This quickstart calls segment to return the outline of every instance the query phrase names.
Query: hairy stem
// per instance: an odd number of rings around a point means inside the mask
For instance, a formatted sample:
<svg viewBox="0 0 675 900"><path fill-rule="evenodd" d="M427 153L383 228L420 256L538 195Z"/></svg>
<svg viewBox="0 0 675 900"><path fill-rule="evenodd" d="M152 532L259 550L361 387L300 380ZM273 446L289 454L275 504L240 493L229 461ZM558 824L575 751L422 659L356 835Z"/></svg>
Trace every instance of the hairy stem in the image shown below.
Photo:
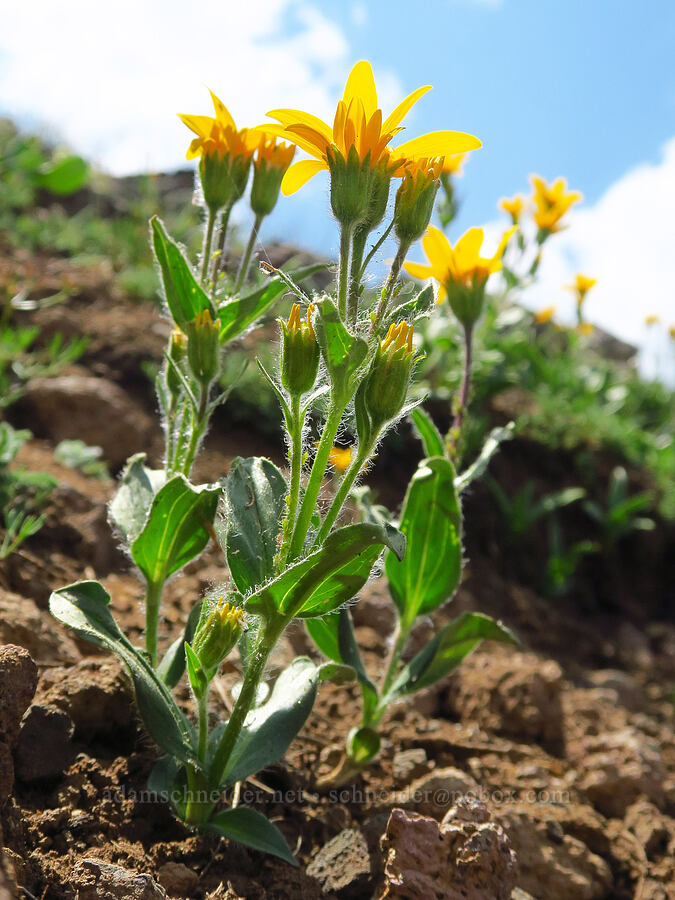
<svg viewBox="0 0 675 900"><path fill-rule="evenodd" d="M214 255L211 268L211 276L209 280L211 284L212 297L215 295L219 272L224 271L225 253L229 220L232 208L232 203L223 209L219 226L218 251Z"/></svg>
<svg viewBox="0 0 675 900"><path fill-rule="evenodd" d="M392 264L386 284L381 296L373 323L372 332L376 333L386 313L404 261L410 246L408 242L404 243L400 243L395 257Z"/></svg>
<svg viewBox="0 0 675 900"><path fill-rule="evenodd" d="M302 552L304 543L314 510L318 499L330 452L337 434L346 403L337 403L333 397L324 427L305 492L295 525L290 546L290 560L297 558Z"/></svg>
<svg viewBox="0 0 675 900"><path fill-rule="evenodd" d="M263 215L256 215L244 253L241 259L236 281L234 288L235 293L239 292L246 281L248 274L252 255L263 218Z"/></svg>
<svg viewBox="0 0 675 900"><path fill-rule="evenodd" d="M374 441L364 448L359 447L358 453L350 465L341 482L323 522L320 530L315 541L315 546L319 545L326 539L344 504L355 480L371 452Z"/></svg>
<svg viewBox="0 0 675 900"><path fill-rule="evenodd" d="M280 570L282 569L288 556L289 549L288 542L293 531L297 514L299 500L303 450L302 445L302 431L304 420L300 407L300 396L294 395L291 399L291 419L292 417L290 458L291 468L291 477L287 521L284 539L280 555Z"/></svg>
<svg viewBox="0 0 675 900"><path fill-rule="evenodd" d="M349 280L348 299L348 317L350 325L355 326L357 321L362 268L366 242L369 233L366 227L361 226L356 228L353 238Z"/></svg>
<svg viewBox="0 0 675 900"><path fill-rule="evenodd" d="M207 280L211 259L211 251L214 231L217 215L217 211L209 206L208 212L202 252L201 273L201 279L202 285L206 290L207 286Z"/></svg>
<svg viewBox="0 0 675 900"><path fill-rule="evenodd" d="M473 325L464 325L464 365L458 403L454 419L445 438L446 450L450 458L455 455L468 403L472 371L473 349Z"/></svg>
<svg viewBox="0 0 675 900"><path fill-rule="evenodd" d="M345 321L347 314L347 300L350 246L353 226L343 225L341 229L340 242L340 249L338 273L338 308L340 316Z"/></svg>
<svg viewBox="0 0 675 900"><path fill-rule="evenodd" d="M159 611L163 586L163 581L161 582L147 582L145 603L146 607L146 618L145 641L146 649L150 657L153 668L156 668L158 660L157 651L157 643Z"/></svg>

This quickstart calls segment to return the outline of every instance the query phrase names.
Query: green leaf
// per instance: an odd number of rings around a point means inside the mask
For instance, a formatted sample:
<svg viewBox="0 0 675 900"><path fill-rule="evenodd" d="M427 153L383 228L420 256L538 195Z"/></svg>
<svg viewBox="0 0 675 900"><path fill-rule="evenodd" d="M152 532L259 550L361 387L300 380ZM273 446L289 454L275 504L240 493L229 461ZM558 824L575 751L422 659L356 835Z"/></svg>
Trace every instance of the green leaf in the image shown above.
<svg viewBox="0 0 675 900"><path fill-rule="evenodd" d="M164 297L170 312L177 326L184 331L188 323L193 322L199 312L208 310L214 319L216 315L212 302L195 277L187 260L176 243L169 237L162 222L157 216L153 216L150 221L152 232L152 238L155 255L160 267Z"/></svg>
<svg viewBox="0 0 675 900"><path fill-rule="evenodd" d="M417 616L431 612L451 597L459 583L462 566L461 527L461 512L454 485L455 474L453 464L443 457L434 457L422 461L408 486L399 528L407 537L407 550L403 561L388 553L385 560L385 569L392 597L404 622L411 624Z"/></svg>
<svg viewBox="0 0 675 900"><path fill-rule="evenodd" d="M0 467L6 467L13 461L19 451L27 442L32 437L32 433L26 429L18 430L13 428L8 422L2 421L0 424Z"/></svg>
<svg viewBox="0 0 675 900"><path fill-rule="evenodd" d="M455 479L455 487L458 493L462 492L470 483L479 478L485 473L493 456L501 443L512 438L515 424L511 421L506 426L492 429L485 442L477 459Z"/></svg>
<svg viewBox="0 0 675 900"><path fill-rule="evenodd" d="M366 673L354 631L352 616L348 608L344 607L321 618L311 618L305 622L307 630L317 646L328 658L351 667L355 671L358 682L377 698L377 689Z"/></svg>
<svg viewBox="0 0 675 900"><path fill-rule="evenodd" d="M208 679L206 674L203 669L198 657L190 645L186 642L184 646L186 664L190 685L196 697L198 698L203 696L208 686Z"/></svg>
<svg viewBox="0 0 675 900"><path fill-rule="evenodd" d="M333 384L340 386L340 390L347 391L352 377L365 359L368 351L367 342L350 334L342 322L337 309L332 300L326 298L318 303L319 313L316 322L316 332L319 345Z"/></svg>
<svg viewBox="0 0 675 900"><path fill-rule="evenodd" d="M45 189L58 196L66 196L74 193L81 189L87 183L89 172L88 165L82 157L69 155L43 165L35 177L35 182L37 186Z"/></svg>
<svg viewBox="0 0 675 900"><path fill-rule="evenodd" d="M445 449L443 439L440 433L436 427L431 417L424 409L418 407L412 411L411 416L416 434L420 439L424 447L425 457L445 456Z"/></svg>
<svg viewBox="0 0 675 900"><path fill-rule="evenodd" d="M179 682L185 670L185 653L184 646L185 642L191 643L201 614L202 606L201 599L193 607L188 617L184 632L170 646L156 669L157 674L163 682L169 689L173 689Z"/></svg>
<svg viewBox="0 0 675 900"><path fill-rule="evenodd" d="M169 576L201 553L210 538L210 527L215 516L221 489L220 485L202 485L194 488L183 475L179 474L167 481L154 497L143 530L131 545L132 557L149 583L160 584Z"/></svg>
<svg viewBox="0 0 675 900"><path fill-rule="evenodd" d="M399 323L400 321L405 320L411 324L428 313L433 308L435 298L433 285L429 284L422 289L418 295L405 303L398 306L388 315L380 327L380 332L386 333L390 325Z"/></svg>
<svg viewBox="0 0 675 900"><path fill-rule="evenodd" d="M350 758L358 764L364 765L372 760L378 753L380 749L381 743L379 735L376 730L366 726L367 727L354 728L350 731L347 741L347 751Z"/></svg>
<svg viewBox="0 0 675 900"><path fill-rule="evenodd" d="M235 841L250 848L279 857L293 866L298 865L279 829L260 812L246 807L239 807L218 811L203 828Z"/></svg>
<svg viewBox="0 0 675 900"><path fill-rule="evenodd" d="M288 488L282 473L269 459L258 457L244 459L237 457L232 463L225 485L226 515L227 527L224 547L230 572L238 590L244 593L264 583L274 574L274 558L278 548L277 541Z"/></svg>
<svg viewBox="0 0 675 900"><path fill-rule="evenodd" d="M63 588L51 594L49 605L51 613L56 619L75 631L78 636L98 646L112 651L120 657L129 671L134 685L139 712L148 732L160 749L186 763L194 763L195 757L192 745L192 733L189 724L174 702L166 687L153 670L145 656L130 643L119 629L109 610L110 596L102 585L95 581L83 581Z"/></svg>
<svg viewBox="0 0 675 900"><path fill-rule="evenodd" d="M489 639L504 643L518 644L516 637L506 626L483 614L465 612L439 631L425 647L404 667L394 683L386 699L387 703L396 697L414 692L430 685L446 675L459 665L465 657L485 639Z"/></svg>
<svg viewBox="0 0 675 900"><path fill-rule="evenodd" d="M290 618L321 616L341 606L355 595L367 581L371 570L383 547L387 546L401 559L405 551L405 537L392 526L361 523L338 529L329 535L321 548L295 564L246 599L246 608L249 612L264 614L277 610Z"/></svg>
<svg viewBox="0 0 675 900"><path fill-rule="evenodd" d="M109 506L110 516L128 544L132 543L142 530L145 524L152 501L156 493L166 481L166 470L149 469L145 465L146 453L139 453L129 458L121 478L118 489Z"/></svg>
<svg viewBox="0 0 675 900"><path fill-rule="evenodd" d="M318 677L319 682L330 681L335 684L340 685L351 683L355 681L357 677L355 670L350 666L332 662L328 662L319 666Z"/></svg>
<svg viewBox="0 0 675 900"><path fill-rule="evenodd" d="M236 338L265 313L276 299L289 288L281 277L275 277L256 290L244 296L227 301L218 308L217 315L220 320L220 341L222 345ZM297 270L289 275L294 281L301 281L324 268L323 264L315 264Z"/></svg>
<svg viewBox="0 0 675 900"><path fill-rule="evenodd" d="M261 770L282 758L291 742L303 726L314 704L319 677L319 669L308 657L298 657L279 675L268 700L249 714L236 742L221 780L223 784L230 784L244 779L250 775ZM216 782L220 773L213 772L212 776Z"/></svg>

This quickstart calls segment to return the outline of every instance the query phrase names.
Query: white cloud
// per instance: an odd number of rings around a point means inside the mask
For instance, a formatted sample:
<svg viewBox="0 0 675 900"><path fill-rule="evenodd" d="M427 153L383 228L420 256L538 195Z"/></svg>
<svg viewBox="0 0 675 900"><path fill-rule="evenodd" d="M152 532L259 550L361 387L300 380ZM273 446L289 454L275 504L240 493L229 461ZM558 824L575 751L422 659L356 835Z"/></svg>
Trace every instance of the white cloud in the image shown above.
<svg viewBox="0 0 675 900"><path fill-rule="evenodd" d="M666 329L675 322L675 246L673 242L673 210L675 206L675 136L664 145L659 162L640 164L627 172L609 187L596 203L575 206L565 219L570 227L549 239L545 247L536 284L522 295L522 303L536 310L552 305L556 307L556 318L569 324L573 322L575 306L573 294L564 288L578 271L599 280L587 297L585 312L588 320L641 349L640 367L647 376L658 376L672 384L675 380L675 354ZM660 316L660 326L647 328L644 318L651 313ZM503 224L489 223L488 233L496 233Z"/></svg>
<svg viewBox="0 0 675 900"><path fill-rule="evenodd" d="M183 162L189 134L174 114L178 111L210 114L210 100L204 84L212 88L227 104L239 124L257 124L273 106L294 106L330 116L351 62L346 34L306 0L249 0L243 4L227 0L197 0L190 9L175 0L119 0L111 6L86 0L62 0L57 5L43 0L26 0L21 4L3 5L3 27L0 36L0 113L40 123L114 174L171 168ZM400 87L394 77L383 72L383 101L395 86L400 97Z"/></svg>

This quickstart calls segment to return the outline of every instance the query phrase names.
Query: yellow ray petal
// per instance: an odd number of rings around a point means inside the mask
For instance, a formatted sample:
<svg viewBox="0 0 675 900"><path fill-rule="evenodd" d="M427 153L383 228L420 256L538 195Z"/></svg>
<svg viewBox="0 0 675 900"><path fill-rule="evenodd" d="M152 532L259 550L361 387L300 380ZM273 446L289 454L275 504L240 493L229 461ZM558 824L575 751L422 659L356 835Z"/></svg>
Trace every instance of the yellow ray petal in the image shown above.
<svg viewBox="0 0 675 900"><path fill-rule="evenodd" d="M211 91L210 92L216 114L216 117L221 124L226 127L230 127L236 130L236 126L234 120L222 101Z"/></svg>
<svg viewBox="0 0 675 900"><path fill-rule="evenodd" d="M318 158L323 155L318 150L316 144L305 139L294 130L292 131L282 126L266 125L265 129L268 134L273 135L284 140L295 144L313 157Z"/></svg>
<svg viewBox="0 0 675 900"><path fill-rule="evenodd" d="M474 136L467 133L452 131L436 131L418 137L406 142L395 149L397 156L402 155L410 159L452 155L480 148L482 144L480 140Z"/></svg>
<svg viewBox="0 0 675 900"><path fill-rule="evenodd" d="M440 283L437 298L437 304L441 304L447 295L447 291L444 285Z"/></svg>
<svg viewBox="0 0 675 900"><path fill-rule="evenodd" d="M407 96L404 100L400 102L384 122L381 130L386 133L390 133L395 127L399 125L415 103L427 92L433 87L428 85L419 88Z"/></svg>
<svg viewBox="0 0 675 900"><path fill-rule="evenodd" d="M359 98L363 104L366 115L369 119L373 115L378 107L376 88L370 63L364 59L355 64L350 73L344 90L343 101L348 108L352 99Z"/></svg>
<svg viewBox="0 0 675 900"><path fill-rule="evenodd" d="M484 237L484 232L482 227L472 227L458 240L455 246L455 252L461 260L471 264L478 259L483 241Z"/></svg>
<svg viewBox="0 0 675 900"><path fill-rule="evenodd" d="M314 115L299 110L291 109L276 109L268 112L267 115L278 120L285 127L296 124L301 124L309 127L321 134L329 144L332 140L332 132L329 125Z"/></svg>
<svg viewBox="0 0 675 900"><path fill-rule="evenodd" d="M284 176L281 186L281 190L284 195L288 196L294 193L302 187L315 175L320 171L328 168L327 164L322 160L303 160L294 164L289 168Z"/></svg>
<svg viewBox="0 0 675 900"><path fill-rule="evenodd" d="M213 117L185 114L178 114L178 118L191 130L199 136L206 137L210 135L211 129L214 123Z"/></svg>
<svg viewBox="0 0 675 900"><path fill-rule="evenodd" d="M447 270L449 257L452 253L452 248L446 236L437 227L429 225L422 241L423 248L434 270L434 277L438 277L442 281L443 275ZM437 275L437 271L443 273L440 277Z"/></svg>
<svg viewBox="0 0 675 900"><path fill-rule="evenodd" d="M411 276L420 280L425 280L432 276L432 267L413 262L405 262L403 267Z"/></svg>

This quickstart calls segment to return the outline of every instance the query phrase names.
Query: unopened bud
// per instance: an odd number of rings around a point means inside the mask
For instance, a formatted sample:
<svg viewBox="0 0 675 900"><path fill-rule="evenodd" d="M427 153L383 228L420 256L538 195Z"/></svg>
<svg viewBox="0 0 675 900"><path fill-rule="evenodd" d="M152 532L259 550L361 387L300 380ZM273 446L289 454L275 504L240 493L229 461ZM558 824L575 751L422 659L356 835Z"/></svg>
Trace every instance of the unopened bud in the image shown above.
<svg viewBox="0 0 675 900"><path fill-rule="evenodd" d="M173 364L168 363L166 370L166 384L172 404L176 403L183 390L180 378L176 372L176 368L180 369L187 355L187 337L180 329L176 328L172 332L169 340L168 355Z"/></svg>
<svg viewBox="0 0 675 900"><path fill-rule="evenodd" d="M210 152L202 154L199 165L199 173L205 202L210 211L215 212L224 207L230 207L245 193L252 158L250 154L240 154L233 156L228 153Z"/></svg>
<svg viewBox="0 0 675 900"><path fill-rule="evenodd" d="M405 404L412 369L415 359L415 353L412 342L413 326L403 321L396 325L391 325L384 340L380 342L363 387L360 392L363 404L373 428L378 429L398 415Z"/></svg>
<svg viewBox="0 0 675 900"><path fill-rule="evenodd" d="M402 244L408 245L418 240L424 234L430 221L440 183L443 159L429 161L422 160L407 167L396 195L394 218L394 226L396 234Z"/></svg>
<svg viewBox="0 0 675 900"><path fill-rule="evenodd" d="M231 604L220 597L207 614L203 614L193 639L191 646L207 676L215 672L220 664L235 646L245 627L243 610Z"/></svg>
<svg viewBox="0 0 675 900"><path fill-rule="evenodd" d="M371 171L368 155L362 162L355 147L351 146L346 160L336 148L328 147L326 156L331 175L330 194L332 211L339 223L343 226L352 227L365 221L368 216L371 199L370 193Z"/></svg>
<svg viewBox="0 0 675 900"><path fill-rule="evenodd" d="M208 308L198 313L194 321L187 325L187 354L190 368L195 378L204 385L210 384L218 372L219 356L219 320L213 321Z"/></svg>
<svg viewBox="0 0 675 900"><path fill-rule="evenodd" d="M306 321L301 320L299 304L294 303L287 322L280 321L282 332L280 368L282 386L293 396L299 396L311 390L315 383L317 377L320 353L311 319L314 308L313 303L308 305Z"/></svg>

